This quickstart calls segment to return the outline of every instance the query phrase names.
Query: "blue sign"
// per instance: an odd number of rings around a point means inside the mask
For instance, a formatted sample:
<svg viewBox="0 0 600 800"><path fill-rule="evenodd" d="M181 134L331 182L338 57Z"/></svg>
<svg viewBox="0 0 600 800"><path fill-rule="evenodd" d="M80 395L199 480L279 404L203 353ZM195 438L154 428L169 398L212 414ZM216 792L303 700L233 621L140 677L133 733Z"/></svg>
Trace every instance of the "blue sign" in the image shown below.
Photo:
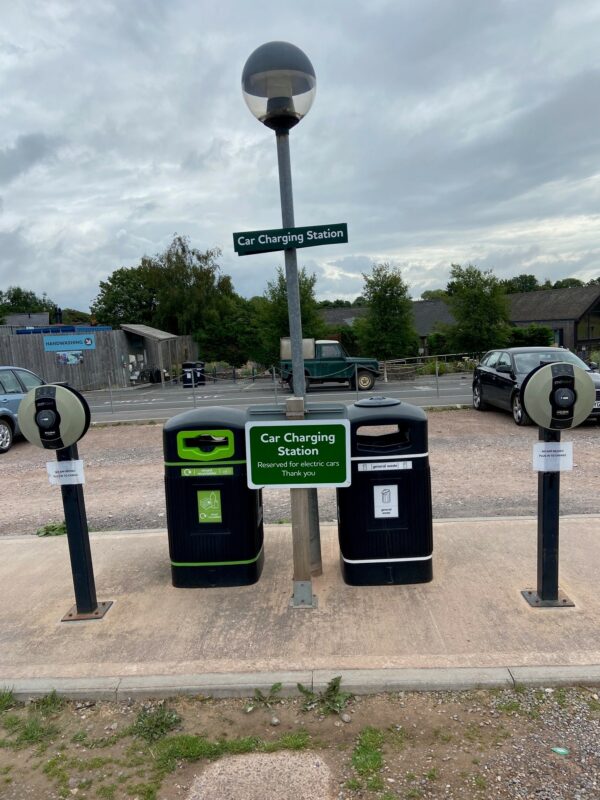
<svg viewBox="0 0 600 800"><path fill-rule="evenodd" d="M44 335L44 352L57 352L90 350L94 350L96 347L94 334L89 334L85 335Z"/></svg>

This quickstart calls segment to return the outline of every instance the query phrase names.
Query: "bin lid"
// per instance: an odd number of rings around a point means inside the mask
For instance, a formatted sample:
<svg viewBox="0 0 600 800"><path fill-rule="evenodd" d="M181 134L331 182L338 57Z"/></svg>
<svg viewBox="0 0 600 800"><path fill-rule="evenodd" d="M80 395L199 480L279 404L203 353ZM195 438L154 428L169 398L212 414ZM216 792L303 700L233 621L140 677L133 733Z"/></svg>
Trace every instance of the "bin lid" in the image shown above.
<svg viewBox="0 0 600 800"><path fill-rule="evenodd" d="M380 396L373 396L356 401L353 405L360 407L369 407L374 408L401 404L400 400L395 398L387 397L379 395Z"/></svg>

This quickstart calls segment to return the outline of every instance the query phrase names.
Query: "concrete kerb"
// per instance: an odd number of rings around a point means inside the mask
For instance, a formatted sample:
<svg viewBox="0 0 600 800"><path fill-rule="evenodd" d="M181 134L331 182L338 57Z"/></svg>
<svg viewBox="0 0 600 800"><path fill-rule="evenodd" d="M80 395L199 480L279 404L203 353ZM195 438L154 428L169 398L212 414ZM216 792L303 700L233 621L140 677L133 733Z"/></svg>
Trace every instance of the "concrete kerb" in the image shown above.
<svg viewBox="0 0 600 800"><path fill-rule="evenodd" d="M238 698L253 697L256 688L266 694L277 683L283 684L279 695L286 697L299 695L298 684L317 693L323 691L334 677L341 676L343 690L359 695L404 691L462 691L523 686L542 687L563 686L600 686L600 665L580 666L569 665L483 668L446 668L349 670L309 670L299 671L160 676L116 677L77 679L71 678L3 679L0 689L11 690L16 700L26 702L40 698L54 691L61 696L71 700L105 701L119 701L167 698L182 695L198 695L217 698Z"/></svg>

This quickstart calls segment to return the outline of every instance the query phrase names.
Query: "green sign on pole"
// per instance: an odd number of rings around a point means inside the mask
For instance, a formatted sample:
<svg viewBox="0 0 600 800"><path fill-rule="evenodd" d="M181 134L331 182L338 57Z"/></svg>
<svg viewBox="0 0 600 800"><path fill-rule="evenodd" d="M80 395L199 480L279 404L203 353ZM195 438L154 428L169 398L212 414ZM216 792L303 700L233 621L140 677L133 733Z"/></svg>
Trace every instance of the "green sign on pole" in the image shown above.
<svg viewBox="0 0 600 800"><path fill-rule="evenodd" d="M247 456L248 484L249 488L261 488L265 486L284 488L307 488L349 486L351 481L350 462L350 428L348 420L340 420L334 423L314 422L308 420L247 423L245 432Z"/></svg>
<svg viewBox="0 0 600 800"><path fill-rule="evenodd" d="M306 227L277 229L243 232L233 233L234 249L239 256L266 252L348 242L347 222L338 224L324 225Z"/></svg>

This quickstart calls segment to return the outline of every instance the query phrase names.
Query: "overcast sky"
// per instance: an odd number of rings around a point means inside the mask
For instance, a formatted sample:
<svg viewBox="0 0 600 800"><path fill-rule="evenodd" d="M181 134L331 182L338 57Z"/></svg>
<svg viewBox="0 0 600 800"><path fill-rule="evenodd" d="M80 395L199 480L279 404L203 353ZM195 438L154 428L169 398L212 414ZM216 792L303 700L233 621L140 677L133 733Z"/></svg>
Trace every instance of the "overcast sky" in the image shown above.
<svg viewBox="0 0 600 800"><path fill-rule="evenodd" d="M289 40L307 53L317 74L317 96L311 111L290 136L296 226L348 222L349 243L298 250L299 265L317 274L317 297L353 299L363 289L363 274L383 260L400 267L413 295L446 285L450 263L472 263L505 278L525 272L543 279L600 277L600 2L596 0L315 0L243 2L238 0L0 0L0 290L14 284L46 294L61 306L87 310L110 272L165 249L175 232L189 236L194 248L222 248L221 266L241 295L261 294L283 260L283 253L238 257L233 250L232 232L281 227L275 135L252 117L241 95L240 79L245 60L256 47L271 40Z"/></svg>

